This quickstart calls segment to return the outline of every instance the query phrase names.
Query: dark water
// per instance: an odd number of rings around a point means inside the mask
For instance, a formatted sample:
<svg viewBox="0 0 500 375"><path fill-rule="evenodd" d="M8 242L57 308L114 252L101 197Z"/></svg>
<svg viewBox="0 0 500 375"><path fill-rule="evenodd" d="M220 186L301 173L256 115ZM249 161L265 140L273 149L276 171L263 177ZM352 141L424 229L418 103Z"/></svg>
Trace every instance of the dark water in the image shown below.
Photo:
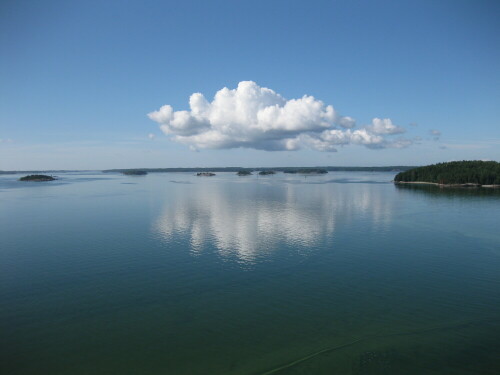
<svg viewBox="0 0 500 375"><path fill-rule="evenodd" d="M334 172L323 176L284 175L239 177L223 173L213 177L196 177L189 173L151 174L141 177L97 173L61 174L58 182L40 183L18 182L15 175L0 176L0 374L494 374L500 373L500 192L492 190L451 190L432 187L397 187L389 182L395 174Z"/></svg>

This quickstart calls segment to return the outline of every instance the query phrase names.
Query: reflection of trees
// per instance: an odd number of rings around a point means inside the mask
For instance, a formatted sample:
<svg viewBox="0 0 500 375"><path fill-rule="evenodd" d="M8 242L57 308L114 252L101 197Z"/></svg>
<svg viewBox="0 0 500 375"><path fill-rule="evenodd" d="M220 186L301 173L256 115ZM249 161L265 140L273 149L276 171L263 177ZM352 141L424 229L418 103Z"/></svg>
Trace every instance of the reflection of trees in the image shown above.
<svg viewBox="0 0 500 375"><path fill-rule="evenodd" d="M466 187L442 187L434 185L418 184L396 184L395 186L398 191L402 193L416 194L428 196L430 198L440 199L447 198L467 197L468 198L489 198L496 199L500 198L500 189L496 188Z"/></svg>
<svg viewBox="0 0 500 375"><path fill-rule="evenodd" d="M295 185L283 183L271 185L257 182L243 183L221 183L211 184L195 184L183 189L177 189L166 203L162 213L156 222L154 230L160 234L165 241L169 241L175 233L182 233L189 236L193 252L200 252L208 241L214 244L221 255L225 256L234 254L244 261L251 261L268 253L282 244L296 246L309 249L313 247L326 236L332 236L337 225L353 224L360 218L365 218L375 226L387 224L392 210L392 201L384 197L387 187L365 184L303 184Z"/></svg>

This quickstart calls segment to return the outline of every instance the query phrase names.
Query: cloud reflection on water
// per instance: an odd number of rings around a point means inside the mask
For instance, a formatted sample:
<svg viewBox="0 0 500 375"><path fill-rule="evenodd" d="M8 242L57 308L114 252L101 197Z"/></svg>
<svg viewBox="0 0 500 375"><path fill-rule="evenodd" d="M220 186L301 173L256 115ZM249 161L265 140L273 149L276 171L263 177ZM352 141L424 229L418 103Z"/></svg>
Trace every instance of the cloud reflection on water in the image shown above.
<svg viewBox="0 0 500 375"><path fill-rule="evenodd" d="M348 231L353 231L353 226L370 226L376 230L382 229L389 224L395 201L387 196L387 186L382 187L370 184L290 184L280 181L270 184L254 181L239 183L215 181L209 183L193 184L169 192L170 198L166 202L161 214L154 224L153 230L166 242L170 242L175 234L180 234L188 236L193 254L200 254L209 243L216 247L218 254L224 258L236 256L241 262L253 262L266 257L274 251L283 246L292 246L300 250L310 251L326 238L332 239L338 224L352 226Z"/></svg>

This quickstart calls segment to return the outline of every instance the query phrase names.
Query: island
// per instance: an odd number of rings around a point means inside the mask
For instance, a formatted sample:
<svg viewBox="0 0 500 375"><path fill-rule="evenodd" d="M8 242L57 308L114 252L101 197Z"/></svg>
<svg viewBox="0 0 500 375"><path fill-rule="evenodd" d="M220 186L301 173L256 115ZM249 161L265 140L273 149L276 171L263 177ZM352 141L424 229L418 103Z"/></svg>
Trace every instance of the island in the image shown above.
<svg viewBox="0 0 500 375"><path fill-rule="evenodd" d="M19 181L30 181L39 182L52 181L56 180L56 178L52 176L44 175L40 175L37 174L33 175L28 175L20 178Z"/></svg>
<svg viewBox="0 0 500 375"><path fill-rule="evenodd" d="M493 161L479 161L460 161L441 163L411 169L397 174L394 179L394 183L399 184L432 184L441 186L464 187L500 187L500 163Z"/></svg>
<svg viewBox="0 0 500 375"><path fill-rule="evenodd" d="M325 174L329 172L325 169L321 168L303 168L301 169L290 169L284 170L284 173L295 174Z"/></svg>
<svg viewBox="0 0 500 375"><path fill-rule="evenodd" d="M272 170L278 172L284 172L289 170L310 169L323 169L329 172L336 171L380 172L396 172L405 171L416 167L414 166L395 166L373 167L353 167L331 166L312 166L307 168L303 167L267 167L255 166L257 167L248 168L253 171L266 170ZM182 172L237 172L246 168L240 167L217 167L203 168L193 167L191 168L143 168L141 169L149 173L159 173ZM104 173L120 173L130 169L109 169L107 170L103 170ZM20 173L20 171L0 171L0 174L5 174ZM34 173L39 171L21 171L24 173ZM50 171L53 172L62 172L60 171Z"/></svg>
<svg viewBox="0 0 500 375"><path fill-rule="evenodd" d="M260 170L259 175L272 175L276 173L275 171L271 170L263 170L265 171L261 171Z"/></svg>
<svg viewBox="0 0 500 375"><path fill-rule="evenodd" d="M250 171L246 170L241 170L237 172L237 175L240 176L245 176L252 175L252 173Z"/></svg>
<svg viewBox="0 0 500 375"><path fill-rule="evenodd" d="M211 177L209 176L214 176L217 174L210 172L199 172L195 175L200 176L204 176Z"/></svg>
<svg viewBox="0 0 500 375"><path fill-rule="evenodd" d="M147 172L143 170L126 170L122 172L125 175L136 176L140 176L147 175Z"/></svg>

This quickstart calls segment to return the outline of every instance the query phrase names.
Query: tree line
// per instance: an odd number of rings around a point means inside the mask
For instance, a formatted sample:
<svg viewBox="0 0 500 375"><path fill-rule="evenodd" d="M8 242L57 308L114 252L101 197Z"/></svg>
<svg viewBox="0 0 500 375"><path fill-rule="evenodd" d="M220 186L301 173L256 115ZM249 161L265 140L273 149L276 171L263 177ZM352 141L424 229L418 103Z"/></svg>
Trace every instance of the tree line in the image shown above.
<svg viewBox="0 0 500 375"><path fill-rule="evenodd" d="M398 173L395 177L395 182L429 182L443 184L465 184L496 185L500 185L500 163L493 161L457 161L455 162L439 163L437 164L411 169L407 171Z"/></svg>

